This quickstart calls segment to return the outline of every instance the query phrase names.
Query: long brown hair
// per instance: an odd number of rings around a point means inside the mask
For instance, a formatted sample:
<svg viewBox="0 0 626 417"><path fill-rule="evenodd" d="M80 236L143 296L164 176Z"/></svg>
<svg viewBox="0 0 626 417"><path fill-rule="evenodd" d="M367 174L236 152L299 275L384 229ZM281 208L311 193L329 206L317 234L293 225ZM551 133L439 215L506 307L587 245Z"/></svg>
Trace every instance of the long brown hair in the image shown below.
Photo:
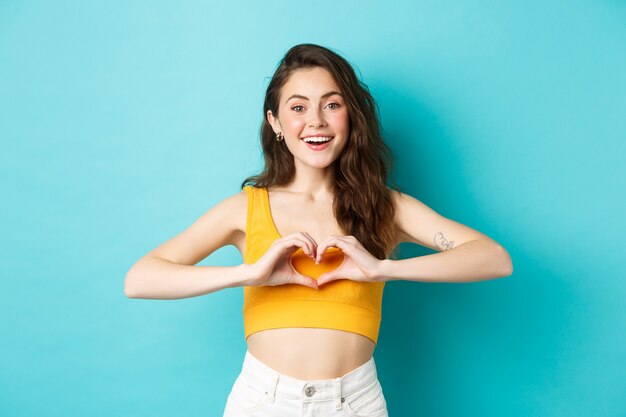
<svg viewBox="0 0 626 417"><path fill-rule="evenodd" d="M345 234L354 236L371 254L379 259L395 256L395 220L396 209L390 188L400 191L388 174L393 173L393 154L382 138L377 105L367 86L358 79L352 66L341 56L327 48L313 44L300 44L291 48L281 60L266 90L260 134L265 164L265 168L260 174L246 178L242 184L263 187L289 184L295 176L294 158L283 142L278 142L266 116L268 109L278 118L280 91L293 71L304 68L320 67L328 70L340 88L346 104L350 120L350 136L345 148L334 163L335 171L333 210L339 226Z"/></svg>

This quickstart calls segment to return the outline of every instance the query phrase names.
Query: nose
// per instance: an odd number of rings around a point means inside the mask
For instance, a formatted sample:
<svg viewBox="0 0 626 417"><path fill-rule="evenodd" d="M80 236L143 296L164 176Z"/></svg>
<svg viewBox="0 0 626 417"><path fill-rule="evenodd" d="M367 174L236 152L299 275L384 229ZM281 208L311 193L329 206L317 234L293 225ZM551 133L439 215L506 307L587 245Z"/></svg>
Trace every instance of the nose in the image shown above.
<svg viewBox="0 0 626 417"><path fill-rule="evenodd" d="M318 109L313 109L310 113L310 118L308 123L310 128L311 127L316 127L314 128L325 126L325 121L323 117L322 112Z"/></svg>

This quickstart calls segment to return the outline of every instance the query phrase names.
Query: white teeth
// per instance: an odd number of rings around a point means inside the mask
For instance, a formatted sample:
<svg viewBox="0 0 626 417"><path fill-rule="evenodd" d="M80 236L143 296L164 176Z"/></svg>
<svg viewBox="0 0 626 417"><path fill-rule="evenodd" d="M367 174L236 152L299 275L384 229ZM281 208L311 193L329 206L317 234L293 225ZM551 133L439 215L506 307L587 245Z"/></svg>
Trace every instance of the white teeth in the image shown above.
<svg viewBox="0 0 626 417"><path fill-rule="evenodd" d="M331 137L306 137L308 138L303 138L304 141L308 143L314 142L315 143L321 143L330 141L333 138Z"/></svg>

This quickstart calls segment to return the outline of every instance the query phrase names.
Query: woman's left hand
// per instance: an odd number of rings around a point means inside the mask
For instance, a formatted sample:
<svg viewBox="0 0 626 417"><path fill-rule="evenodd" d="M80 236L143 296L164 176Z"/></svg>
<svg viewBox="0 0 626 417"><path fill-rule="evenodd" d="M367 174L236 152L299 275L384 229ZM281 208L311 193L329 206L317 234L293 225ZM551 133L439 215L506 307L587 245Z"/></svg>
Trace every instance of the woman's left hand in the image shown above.
<svg viewBox="0 0 626 417"><path fill-rule="evenodd" d="M339 279L348 279L356 281L371 282L382 281L378 273L380 267L381 261L369 253L355 237L351 236L331 236L317 245L316 254L316 261L321 261L324 253L328 247L336 247L342 250L344 257L342 264L334 270L322 274L318 277L317 282L318 286Z"/></svg>

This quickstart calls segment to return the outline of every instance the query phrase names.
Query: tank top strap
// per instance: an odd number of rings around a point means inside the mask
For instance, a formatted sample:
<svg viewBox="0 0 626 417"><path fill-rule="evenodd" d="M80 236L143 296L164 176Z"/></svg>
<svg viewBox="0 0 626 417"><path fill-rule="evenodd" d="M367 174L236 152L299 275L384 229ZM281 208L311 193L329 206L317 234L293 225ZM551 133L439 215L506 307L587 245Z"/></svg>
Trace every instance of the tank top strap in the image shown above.
<svg viewBox="0 0 626 417"><path fill-rule="evenodd" d="M267 192L265 188L259 188L249 185L242 188L246 191L248 198L248 202L246 224L246 235L245 239L246 245L244 259L244 263L254 263L265 251L272 241L279 237L276 234L267 199Z"/></svg>

